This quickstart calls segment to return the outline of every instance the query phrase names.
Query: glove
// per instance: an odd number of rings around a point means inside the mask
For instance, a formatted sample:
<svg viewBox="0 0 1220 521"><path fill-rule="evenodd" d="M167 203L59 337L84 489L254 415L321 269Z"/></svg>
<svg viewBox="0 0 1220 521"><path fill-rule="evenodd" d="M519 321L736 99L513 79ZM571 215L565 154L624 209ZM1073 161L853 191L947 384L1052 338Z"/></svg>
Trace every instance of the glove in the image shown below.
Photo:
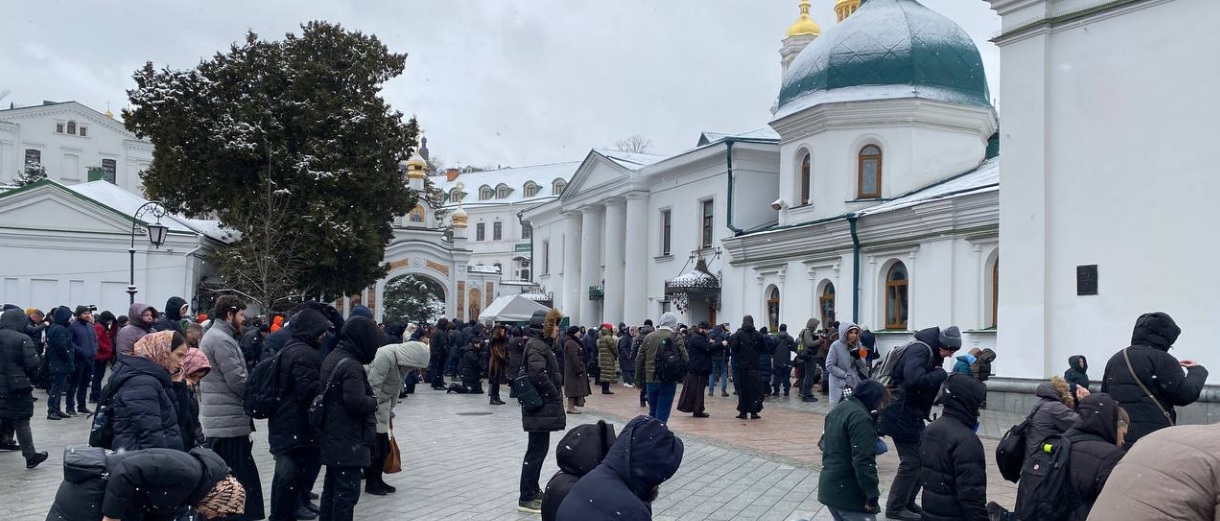
<svg viewBox="0 0 1220 521"><path fill-rule="evenodd" d="M879 504L879 497L871 497L866 500L865 509L866 513L879 513L881 510Z"/></svg>

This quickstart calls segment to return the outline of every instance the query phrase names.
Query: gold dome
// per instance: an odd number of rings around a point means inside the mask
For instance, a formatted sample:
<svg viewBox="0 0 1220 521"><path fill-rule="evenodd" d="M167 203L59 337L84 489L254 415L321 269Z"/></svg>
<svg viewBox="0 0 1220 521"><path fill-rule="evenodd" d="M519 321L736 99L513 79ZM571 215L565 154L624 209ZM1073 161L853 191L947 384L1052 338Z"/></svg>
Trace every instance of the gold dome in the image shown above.
<svg viewBox="0 0 1220 521"><path fill-rule="evenodd" d="M407 179L425 179L427 175L427 162L421 157L417 150L406 163Z"/></svg>
<svg viewBox="0 0 1220 521"><path fill-rule="evenodd" d="M795 23L791 25L787 31L787 37L803 35L808 35L819 36L821 32L820 26L812 18L809 13L811 4L809 0L801 0L799 5L800 11L799 19Z"/></svg>
<svg viewBox="0 0 1220 521"><path fill-rule="evenodd" d="M103 114L104 114L104 116L110 119L114 119L114 115L108 108Z"/></svg>
<svg viewBox="0 0 1220 521"><path fill-rule="evenodd" d="M837 17L837 21L841 23L848 17L859 9L861 5L861 0L837 0L834 7Z"/></svg>
<svg viewBox="0 0 1220 521"><path fill-rule="evenodd" d="M468 217L467 212L459 206L451 215L451 220L453 228L466 228Z"/></svg>

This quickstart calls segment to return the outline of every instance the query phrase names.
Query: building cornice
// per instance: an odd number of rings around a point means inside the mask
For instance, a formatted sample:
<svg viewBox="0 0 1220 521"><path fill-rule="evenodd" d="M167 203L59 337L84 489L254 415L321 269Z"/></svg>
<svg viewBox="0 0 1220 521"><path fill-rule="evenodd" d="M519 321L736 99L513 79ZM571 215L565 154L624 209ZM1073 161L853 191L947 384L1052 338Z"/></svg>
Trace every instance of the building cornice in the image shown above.
<svg viewBox="0 0 1220 521"><path fill-rule="evenodd" d="M1122 15L1166 3L1173 0L988 0L995 11L1002 16L1001 34L992 40L998 45L1002 46L1066 27L1090 23Z"/></svg>
<svg viewBox="0 0 1220 521"><path fill-rule="evenodd" d="M998 120L994 108L961 105L921 98L901 98L857 101L821 104L772 122L773 129L782 135L785 144L819 133L831 130L921 125L953 130L986 137L992 135L998 127Z"/></svg>
<svg viewBox="0 0 1220 521"><path fill-rule="evenodd" d="M122 122L106 117L102 114L78 102L71 101L46 105L23 107L0 111L0 120L7 121L14 121L25 120L49 116L57 116L74 115L81 119L87 120L91 124L104 126L113 131L120 133L131 140L140 141L134 134L126 129Z"/></svg>

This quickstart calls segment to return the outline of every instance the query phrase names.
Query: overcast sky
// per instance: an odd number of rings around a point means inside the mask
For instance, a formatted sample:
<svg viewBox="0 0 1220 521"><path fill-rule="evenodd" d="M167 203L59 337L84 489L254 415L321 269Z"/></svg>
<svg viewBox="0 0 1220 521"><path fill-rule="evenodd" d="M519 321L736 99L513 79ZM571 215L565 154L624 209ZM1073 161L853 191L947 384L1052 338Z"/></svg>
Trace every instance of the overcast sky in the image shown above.
<svg viewBox="0 0 1220 521"><path fill-rule="evenodd" d="M240 38L250 28L263 37L278 39L312 19L328 20L378 36L394 51L409 53L405 75L387 84L384 95L397 110L419 116L432 152L450 164L521 166L582 159L592 147L611 147L616 140L637 133L653 140L653 153L672 154L692 147L701 131L742 132L764 127L780 84L779 46L787 28L797 17L797 0L382 0L203 1L119 0L107 1L43 0L23 2L0 17L0 93L11 91L1 102L28 105L46 100L76 100L104 112L108 103L116 114L125 105L133 71L149 60L159 67L189 68ZM952 18L974 38L982 52L994 99L999 97L999 50L987 40L999 31L999 19L983 0L921 0L925 5ZM813 16L826 33L834 25L833 0L813 0Z"/></svg>

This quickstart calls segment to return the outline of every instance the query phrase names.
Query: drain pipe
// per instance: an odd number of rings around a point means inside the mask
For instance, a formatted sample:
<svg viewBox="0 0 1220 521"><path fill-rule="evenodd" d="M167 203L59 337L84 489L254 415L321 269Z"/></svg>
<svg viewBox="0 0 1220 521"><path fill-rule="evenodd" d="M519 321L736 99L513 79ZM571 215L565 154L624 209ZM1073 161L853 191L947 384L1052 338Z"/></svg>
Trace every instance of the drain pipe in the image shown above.
<svg viewBox="0 0 1220 521"><path fill-rule="evenodd" d="M852 241L853 265L853 292L852 321L858 324L859 320L860 296L860 259L861 247L857 227L858 213L851 213L846 216L849 226L850 233Z"/></svg>
<svg viewBox="0 0 1220 521"><path fill-rule="evenodd" d="M733 222L734 192L733 153L734 138L725 138L726 148L727 178L727 202L726 225L737 237L745 231L734 226Z"/></svg>

